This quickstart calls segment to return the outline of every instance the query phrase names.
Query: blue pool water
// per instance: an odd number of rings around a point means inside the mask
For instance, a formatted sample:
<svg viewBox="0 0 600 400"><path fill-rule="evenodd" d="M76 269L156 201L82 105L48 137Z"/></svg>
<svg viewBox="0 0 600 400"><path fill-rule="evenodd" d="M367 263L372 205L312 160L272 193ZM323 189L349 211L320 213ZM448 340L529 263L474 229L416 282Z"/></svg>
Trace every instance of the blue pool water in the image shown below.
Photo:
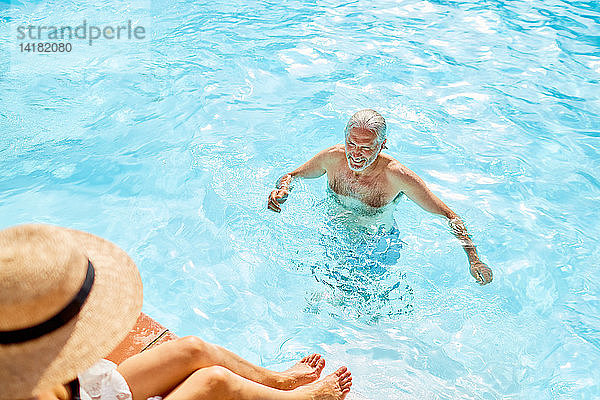
<svg viewBox="0 0 600 400"><path fill-rule="evenodd" d="M326 373L344 363L355 375L351 399L600 399L600 285L597 278L600 255L600 4L596 1L315 1L201 2L150 0L129 2L57 1L0 3L0 226L36 221L88 230L114 241L131 254L141 271L145 289L145 311L180 335L195 334L222 345L263 366L278 369L311 352L321 352L327 360ZM469 275L466 257L444 222L403 198L393 213L399 232L392 240L393 260L381 259L371 241L374 232L347 233L331 222L325 179L299 182L280 215L266 211L266 199L276 179L327 146L342 142L344 125L354 110L373 107L386 117L389 127L388 152L421 176L432 190L466 221L481 256L494 270L494 283L480 288ZM74 42L72 54L20 54L16 31L19 25L78 25L84 20L103 26L131 21L146 28L146 40Z"/></svg>

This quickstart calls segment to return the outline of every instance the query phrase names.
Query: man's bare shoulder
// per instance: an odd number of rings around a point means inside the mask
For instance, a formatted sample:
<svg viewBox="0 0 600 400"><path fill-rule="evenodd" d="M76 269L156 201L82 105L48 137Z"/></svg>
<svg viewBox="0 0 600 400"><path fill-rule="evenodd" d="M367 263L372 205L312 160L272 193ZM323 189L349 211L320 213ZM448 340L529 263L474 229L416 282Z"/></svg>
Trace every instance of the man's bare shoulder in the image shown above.
<svg viewBox="0 0 600 400"><path fill-rule="evenodd" d="M345 148L343 144L336 144L326 149L327 152L333 157L337 157L341 156L345 157Z"/></svg>
<svg viewBox="0 0 600 400"><path fill-rule="evenodd" d="M382 158L385 163L386 172L391 175L395 177L401 177L412 172L412 171L393 157L389 155L384 153L380 153L380 157Z"/></svg>
<svg viewBox="0 0 600 400"><path fill-rule="evenodd" d="M386 171L389 178L394 182L400 185L410 185L418 183L420 179L418 175L407 167L391 156L380 152L380 156L386 161Z"/></svg>
<svg viewBox="0 0 600 400"><path fill-rule="evenodd" d="M321 151L318 156L328 163L336 162L341 159L345 159L345 150L343 145L339 144L327 148Z"/></svg>

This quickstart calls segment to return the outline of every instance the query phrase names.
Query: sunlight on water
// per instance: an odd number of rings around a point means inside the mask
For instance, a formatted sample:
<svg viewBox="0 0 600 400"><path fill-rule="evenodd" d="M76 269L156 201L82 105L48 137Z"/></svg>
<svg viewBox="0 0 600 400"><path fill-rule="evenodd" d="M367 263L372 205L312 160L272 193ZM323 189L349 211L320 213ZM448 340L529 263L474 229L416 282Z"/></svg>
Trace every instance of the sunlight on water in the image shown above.
<svg viewBox="0 0 600 400"><path fill-rule="evenodd" d="M327 360L326 373L343 363L353 372L354 385L348 399L593 399L600 394L600 289L595 277L600 251L600 143L600 56L600 9L597 2L527 1L474 1L236 2L225 4L160 0L123 2L18 1L0 4L0 204L2 227L35 220L91 231L116 242L131 254L142 271L146 311L180 335L196 334L269 368L284 368L303 355L320 351ZM400 199L385 230L357 228L328 196L325 179L299 182L279 215L266 210L267 197L278 177L300 165L322 149L342 141L344 127L351 113L366 106L378 110L388 120L388 153L420 175L431 189L465 220L483 260L494 269L494 283L480 288L469 275L467 259L443 219L430 215L406 198ZM145 41L78 43L72 55L20 54L15 27L30 24L79 24L83 19L96 24L117 24L131 20L147 28Z"/></svg>

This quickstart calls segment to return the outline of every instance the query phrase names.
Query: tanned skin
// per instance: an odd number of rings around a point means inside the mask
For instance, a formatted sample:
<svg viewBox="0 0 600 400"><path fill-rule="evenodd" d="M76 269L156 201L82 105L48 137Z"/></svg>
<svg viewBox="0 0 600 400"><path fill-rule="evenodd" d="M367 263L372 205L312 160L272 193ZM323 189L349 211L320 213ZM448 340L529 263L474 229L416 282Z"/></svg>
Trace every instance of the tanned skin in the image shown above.
<svg viewBox="0 0 600 400"><path fill-rule="evenodd" d="M196 337L190 336L165 343L128 358L117 367L117 371L122 375L130 389L134 400L143 400L159 394L167 400L344 400L352 387L352 375L345 366L321 379L321 373L325 366L325 361L320 354L312 354L303 358L286 371L276 372L258 366L217 345L205 342ZM67 386L58 385L29 400L72 400L72 395Z"/></svg>
<svg viewBox="0 0 600 400"><path fill-rule="evenodd" d="M337 194L357 199L367 206L374 208L380 208L392 202L401 192L426 211L446 217L453 233L461 242L469 261L470 272L479 284L484 285L491 282L493 278L492 270L479 259L476 248L459 216L450 209L447 205L428 189L423 180L415 173L392 157L381 152L387 140L379 143L376 133L365 128L355 127L349 130L344 145L339 144L323 150L297 169L284 175L278 182L278 188L271 192L268 199L268 209L281 213L281 204L286 201L289 194L292 180L296 178L318 178L326 173L330 188Z"/></svg>

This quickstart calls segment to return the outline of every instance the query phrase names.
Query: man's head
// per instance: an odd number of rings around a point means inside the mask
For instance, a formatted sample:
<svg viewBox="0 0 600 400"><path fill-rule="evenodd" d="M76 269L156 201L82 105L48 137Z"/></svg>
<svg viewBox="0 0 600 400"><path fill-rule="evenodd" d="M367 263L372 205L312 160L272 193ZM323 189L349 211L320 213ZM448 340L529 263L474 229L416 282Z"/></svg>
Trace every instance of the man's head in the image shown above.
<svg viewBox="0 0 600 400"><path fill-rule="evenodd" d="M365 109L357 112L350 118L345 130L345 144L346 156L349 168L356 172L362 172L374 162L384 146L386 141L386 125L385 120L380 114L373 110L369 109Z"/></svg>

